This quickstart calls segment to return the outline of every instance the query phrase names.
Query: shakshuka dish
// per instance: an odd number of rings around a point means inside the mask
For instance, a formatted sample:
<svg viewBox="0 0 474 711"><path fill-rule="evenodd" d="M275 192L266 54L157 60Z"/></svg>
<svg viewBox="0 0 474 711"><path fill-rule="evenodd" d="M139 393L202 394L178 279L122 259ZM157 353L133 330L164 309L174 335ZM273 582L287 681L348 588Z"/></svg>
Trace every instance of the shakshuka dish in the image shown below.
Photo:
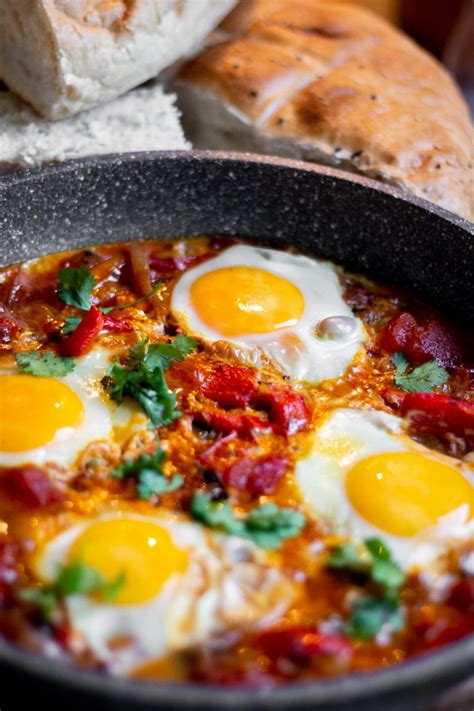
<svg viewBox="0 0 474 711"><path fill-rule="evenodd" d="M115 244L55 255L0 270L0 635L9 642L58 661L108 674L146 679L257 686L309 680L377 669L432 651L474 632L474 357L469 337L416 297L346 272L332 263L288 249L252 245L236 239L201 237Z"/></svg>

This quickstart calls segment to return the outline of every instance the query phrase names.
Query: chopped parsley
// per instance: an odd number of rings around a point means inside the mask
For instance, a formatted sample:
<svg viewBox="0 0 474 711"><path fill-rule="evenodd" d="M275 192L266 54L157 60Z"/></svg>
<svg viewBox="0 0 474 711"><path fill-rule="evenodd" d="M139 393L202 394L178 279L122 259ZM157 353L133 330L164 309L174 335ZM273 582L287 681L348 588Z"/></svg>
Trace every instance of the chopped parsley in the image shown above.
<svg viewBox="0 0 474 711"><path fill-rule="evenodd" d="M61 329L62 335L69 335L73 333L77 328L82 319L81 317L67 317Z"/></svg>
<svg viewBox="0 0 474 711"><path fill-rule="evenodd" d="M45 619L50 619L57 603L64 598L73 595L97 595L102 600L108 602L113 601L125 582L125 575L121 574L114 580L110 582L97 570L83 563L77 561L65 566L60 566L55 581L49 585L39 588L26 588L20 591L20 600L39 606Z"/></svg>
<svg viewBox="0 0 474 711"><path fill-rule="evenodd" d="M236 518L230 505L227 501L219 502L212 501L211 497L201 492L196 492L191 500L190 513L194 518L208 527L223 531L227 534L249 539L261 547L268 549L278 549L283 540L298 535L303 528L306 521L303 514L291 508L282 508L273 503L263 504L252 510L246 517Z"/></svg>
<svg viewBox="0 0 474 711"><path fill-rule="evenodd" d="M33 375L39 377L63 377L72 372L75 366L74 359L70 357L57 356L53 352L49 351L42 353L37 351L28 353L16 353L15 357L18 368L21 373Z"/></svg>
<svg viewBox="0 0 474 711"><path fill-rule="evenodd" d="M422 392L427 393L432 392L434 387L441 385L447 382L449 375L445 369L435 361L429 361L421 365L410 370L410 363L402 353L395 353L392 359L396 369L395 384L404 390L410 392Z"/></svg>
<svg viewBox="0 0 474 711"><path fill-rule="evenodd" d="M357 601L353 609L348 624L347 631L350 636L363 640L372 639L380 630L384 624L388 623L394 631L400 630L404 623L404 616L400 604L399 591L405 580L405 576L403 572L392 558L389 550L383 541L377 538L369 538L364 541L364 546L359 548L350 543L335 547L325 563L328 567L337 570L341 570L363 575L370 580L379 591L379 595L363 596Z"/></svg>
<svg viewBox="0 0 474 711"><path fill-rule="evenodd" d="M102 383L111 398L120 404L127 395L137 401L150 419L153 426L157 427L170 424L181 415L176 406L176 395L168 389L164 375L164 371L168 368L173 360L182 360L197 347L197 342L193 339L183 336L178 336L172 344L153 344L149 345L147 340L142 340L130 348L124 365L116 361L111 367L108 374L102 379Z"/></svg>
<svg viewBox="0 0 474 711"><path fill-rule="evenodd" d="M60 299L66 304L86 311L90 309L92 302L92 293L95 286L95 278L87 268L82 267L80 268L66 268L59 270L58 275L57 293Z"/></svg>
<svg viewBox="0 0 474 711"><path fill-rule="evenodd" d="M140 498L145 500L150 499L152 495L157 494L157 495L174 491L181 487L184 480L178 473L171 478L166 477L161 467L166 459L166 453L159 447L154 454L144 454L134 460L126 460L119 466L112 471L112 476L118 479L133 478L137 481L137 491Z"/></svg>

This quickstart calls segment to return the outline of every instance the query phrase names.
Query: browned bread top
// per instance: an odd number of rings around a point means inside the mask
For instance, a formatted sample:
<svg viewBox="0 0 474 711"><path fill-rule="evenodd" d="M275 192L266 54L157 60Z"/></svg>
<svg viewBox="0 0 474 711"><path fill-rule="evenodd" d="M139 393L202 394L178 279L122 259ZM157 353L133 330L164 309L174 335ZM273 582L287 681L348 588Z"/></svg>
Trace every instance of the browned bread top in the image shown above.
<svg viewBox="0 0 474 711"><path fill-rule="evenodd" d="M245 0L222 24L221 42L210 47L185 67L178 81L213 96L254 127L262 141L262 150L269 152L268 147L296 143L302 148L302 155L316 161L342 166L399 186L466 217L471 217L471 176L472 130L467 108L455 84L438 62L384 20L359 7L320 0Z"/></svg>

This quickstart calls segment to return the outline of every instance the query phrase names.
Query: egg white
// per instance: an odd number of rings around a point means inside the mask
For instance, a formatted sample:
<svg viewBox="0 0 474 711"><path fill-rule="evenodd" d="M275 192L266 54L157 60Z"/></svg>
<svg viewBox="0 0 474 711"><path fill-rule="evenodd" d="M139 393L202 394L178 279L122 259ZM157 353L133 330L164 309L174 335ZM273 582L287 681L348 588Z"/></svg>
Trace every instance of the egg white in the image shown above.
<svg viewBox="0 0 474 711"><path fill-rule="evenodd" d="M293 380L301 380L315 383L342 375L360 350L364 341L365 333L361 321L354 316L342 296L342 289L334 266L328 262L286 252L257 247L241 245L230 247L219 255L185 272L180 278L174 289L171 304L172 312L186 330L206 341L213 342L224 340L236 345L235 354L246 362L261 365L262 355L273 361ZM210 272L231 266L244 266L258 268L286 279L299 289L303 297L305 306L303 314L296 325L267 334L255 334L226 338L203 323L193 307L191 296L192 285L197 279ZM342 317L351 318L352 332L339 339L318 337L315 332L316 325L328 317Z"/></svg>
<svg viewBox="0 0 474 711"><path fill-rule="evenodd" d="M318 519L326 524L331 532L358 541L373 536L381 537L389 546L396 561L405 569L420 568L427 569L456 542L474 539L474 519L469 520L468 506L462 506L439 519L436 525L410 538L395 536L376 527L362 518L353 508L346 495L345 480L347 472L360 460L378 453L414 451L458 469L474 486L474 474L470 467L460 465L457 460L433 451L412 440L403 433L403 420L384 412L347 409L338 409L329 414L314 434L310 453L297 463L295 473L296 482L306 503Z"/></svg>
<svg viewBox="0 0 474 711"><path fill-rule="evenodd" d="M131 419L137 408L128 403L118 406L108 399L101 384L101 380L108 370L114 353L102 348L97 348L85 356L75 359L75 367L71 373L57 380L63 383L79 396L84 410L83 422L77 427L65 427L57 431L53 440L35 449L16 452L0 451L0 467L17 466L29 463L40 465L50 461L63 466L71 465L86 446L92 442L110 437L114 426L125 426ZM16 371L0 371L0 377Z"/></svg>
<svg viewBox="0 0 474 711"><path fill-rule="evenodd" d="M171 576L156 597L143 603L121 605L99 601L82 595L69 596L65 601L73 629L78 632L95 655L106 663L112 673L122 674L148 661L158 659L166 653L179 651L205 641L214 635L230 630L266 627L272 624L285 613L294 596L293 588L278 569L269 565L266 553L249 541L230 536L215 534L179 516L162 512L154 518L125 512L123 516L157 524L169 532L175 546L185 549L189 555L189 566L184 573ZM105 518L121 516L115 513L74 525L46 545L37 563L37 575L46 582L53 580L59 566L67 561L68 552L75 540L87 526ZM110 649L109 642L115 638L131 637L131 643L119 649Z"/></svg>

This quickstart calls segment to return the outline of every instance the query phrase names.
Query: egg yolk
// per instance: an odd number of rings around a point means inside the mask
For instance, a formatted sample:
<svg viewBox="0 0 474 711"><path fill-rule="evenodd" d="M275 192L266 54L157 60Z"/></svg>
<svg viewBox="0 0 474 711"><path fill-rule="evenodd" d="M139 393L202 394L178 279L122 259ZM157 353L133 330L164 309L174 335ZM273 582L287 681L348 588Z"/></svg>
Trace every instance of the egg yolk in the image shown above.
<svg viewBox="0 0 474 711"><path fill-rule="evenodd" d="M66 428L75 428L83 422L84 408L78 395L65 384L53 378L43 378L27 375L12 374L0 376L0 452L18 452L32 450L45 445L54 439L59 430Z"/></svg>
<svg viewBox="0 0 474 711"><path fill-rule="evenodd" d="M444 463L415 452L393 452L371 456L360 461L348 472L346 480L346 489L348 497L357 512L367 521L386 532L403 537L410 537L436 524L439 518L467 504L471 516L474 512L474 489L458 470Z"/></svg>
<svg viewBox="0 0 474 711"><path fill-rule="evenodd" d="M298 288L292 283L284 278L259 268L240 266L233 266L220 269L204 274L193 283L191 290L192 305L200 318L205 324L223 336L230 337L252 334L262 334L295 325L302 316L304 309L304 299Z"/></svg>
<svg viewBox="0 0 474 711"><path fill-rule="evenodd" d="M155 523L140 519L114 518L100 521L88 526L81 535L76 538L69 551L68 563L78 561L93 568L102 574L106 580L111 582L124 575L124 584L120 588L113 603L125 605L144 602L156 596L172 575L184 573L188 565L188 552L175 546L168 531Z"/></svg>

